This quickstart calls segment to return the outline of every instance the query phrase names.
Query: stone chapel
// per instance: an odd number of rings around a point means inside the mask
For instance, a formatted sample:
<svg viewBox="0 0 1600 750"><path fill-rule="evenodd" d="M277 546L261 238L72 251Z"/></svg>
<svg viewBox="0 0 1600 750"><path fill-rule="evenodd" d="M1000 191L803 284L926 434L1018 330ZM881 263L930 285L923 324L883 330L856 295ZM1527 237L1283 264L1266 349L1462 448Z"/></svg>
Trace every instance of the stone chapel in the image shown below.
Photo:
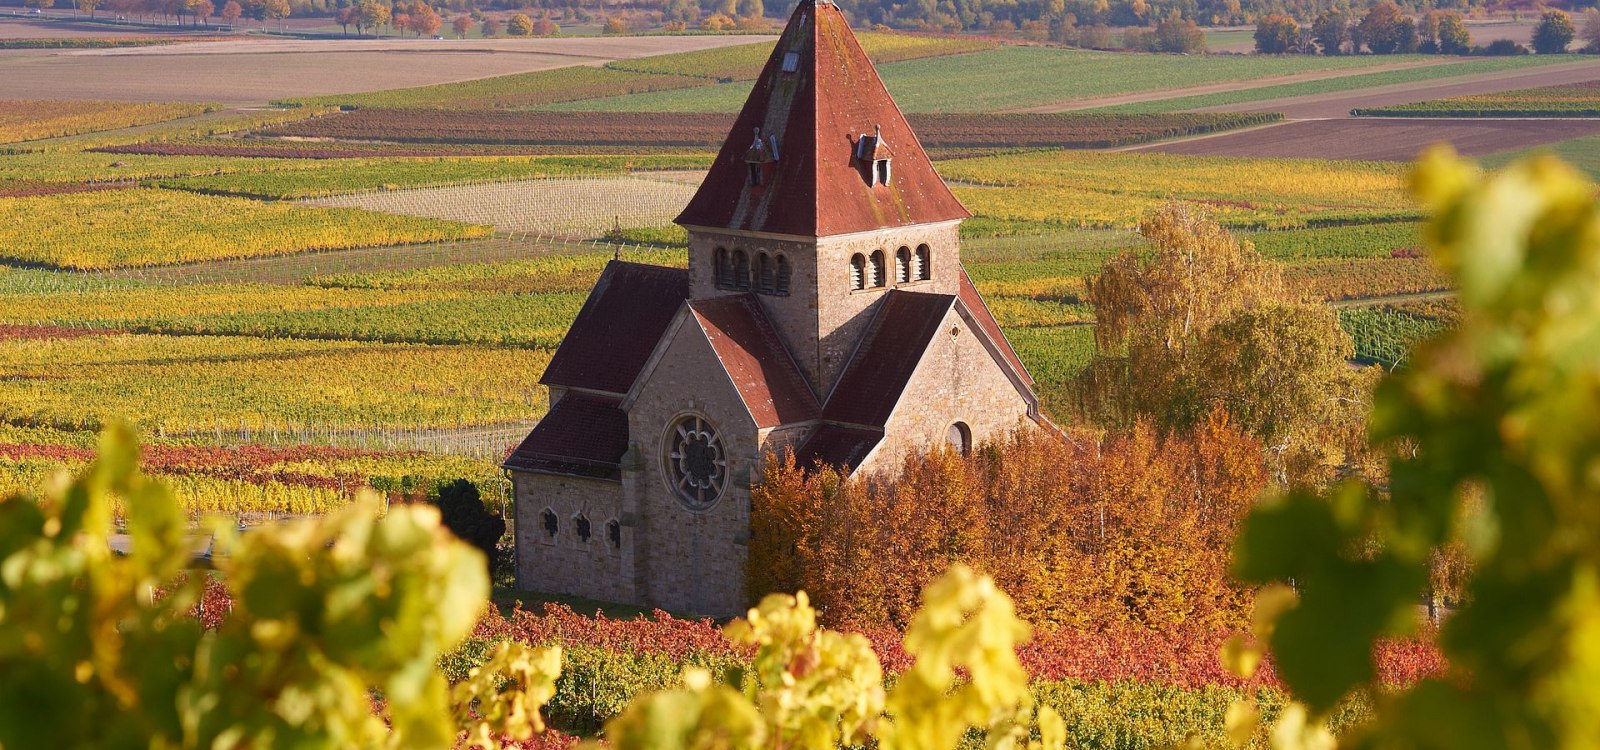
<svg viewBox="0 0 1600 750"><path fill-rule="evenodd" d="M676 221L689 232L687 269L613 261L604 270L540 381L550 389L550 411L504 462L515 489L518 587L711 616L739 614L747 604L743 576L750 530L749 492L769 451L793 450L799 465L834 464L860 473L893 468L906 453L946 442L960 452L1024 423L1042 423L1032 380L960 264L958 225L970 215L942 181L838 9L824 0L801 0L700 188Z"/></svg>

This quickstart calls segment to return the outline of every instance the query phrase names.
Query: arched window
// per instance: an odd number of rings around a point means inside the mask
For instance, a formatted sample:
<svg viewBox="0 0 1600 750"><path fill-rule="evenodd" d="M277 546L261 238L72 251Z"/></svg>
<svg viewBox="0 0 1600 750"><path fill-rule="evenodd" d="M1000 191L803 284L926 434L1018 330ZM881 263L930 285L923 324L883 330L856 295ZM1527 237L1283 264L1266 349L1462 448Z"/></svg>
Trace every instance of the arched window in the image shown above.
<svg viewBox="0 0 1600 750"><path fill-rule="evenodd" d="M902 246L897 250L895 258L895 283L899 284L908 282L912 280L912 256L911 251L908 247Z"/></svg>
<svg viewBox="0 0 1600 750"><path fill-rule="evenodd" d="M951 447L963 456L971 451L971 430L965 423L957 421L948 428L947 439Z"/></svg>
<svg viewBox="0 0 1600 750"><path fill-rule="evenodd" d="M621 546L621 526L619 520L613 519L606 523L606 538L608 543L613 550L619 550Z"/></svg>
<svg viewBox="0 0 1600 750"><path fill-rule="evenodd" d="M884 251L880 249L873 252L870 259L870 269L869 286L875 288L884 286L886 277L885 270L886 259Z"/></svg>
<svg viewBox="0 0 1600 750"><path fill-rule="evenodd" d="M735 249L732 255L732 267L729 288L747 292L750 288L750 267L748 255L743 249Z"/></svg>
<svg viewBox="0 0 1600 750"><path fill-rule="evenodd" d="M771 256L765 252L760 252L757 259L757 292L765 294L771 294L775 291L776 283L776 270Z"/></svg>
<svg viewBox="0 0 1600 750"><path fill-rule="evenodd" d="M776 258L776 278L774 290L774 294L781 296L787 296L790 292L790 287L792 271L791 266L785 255L779 253Z"/></svg>
<svg viewBox="0 0 1600 750"><path fill-rule="evenodd" d="M714 253L714 277L715 285L719 288L729 288L732 283L732 271L728 251L725 247L716 247Z"/></svg>
<svg viewBox="0 0 1600 750"><path fill-rule="evenodd" d="M553 539L557 535L559 528L559 523L557 515L553 510L546 508L541 514L541 526L548 537Z"/></svg>
<svg viewBox="0 0 1600 750"><path fill-rule="evenodd" d="M866 259L862 254L858 253L853 255L851 260L850 281L850 286L851 290L861 290L865 288L866 274Z"/></svg>
<svg viewBox="0 0 1600 750"><path fill-rule="evenodd" d="M589 519L584 515L580 514L574 518L576 535L581 542L588 543L592 536L592 528Z"/></svg>
<svg viewBox="0 0 1600 750"><path fill-rule="evenodd" d="M915 268L914 275L917 280L927 280L931 278L931 250L927 244L921 244L916 248L915 261Z"/></svg>

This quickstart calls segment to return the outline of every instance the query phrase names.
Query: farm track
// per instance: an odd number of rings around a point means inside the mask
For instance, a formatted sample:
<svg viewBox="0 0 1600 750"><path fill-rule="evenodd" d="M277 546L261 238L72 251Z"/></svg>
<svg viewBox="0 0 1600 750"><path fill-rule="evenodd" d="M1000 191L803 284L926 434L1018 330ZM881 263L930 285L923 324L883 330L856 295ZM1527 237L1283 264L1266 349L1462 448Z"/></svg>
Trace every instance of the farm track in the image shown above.
<svg viewBox="0 0 1600 750"><path fill-rule="evenodd" d="M1194 109L1203 112L1239 111L1280 112L1288 120L1348 118L1350 110L1359 107L1377 107L1433 99L1494 93L1525 88L1574 84L1600 79L1600 60L1590 59L1532 67L1471 74L1352 90L1288 97ZM1374 69L1363 69L1363 72L1379 72Z"/></svg>
<svg viewBox="0 0 1600 750"><path fill-rule="evenodd" d="M1444 59L1376 65L1365 67L1311 72L1168 89L1142 91L1121 95L1083 99L1012 110L1007 111L1048 113L1092 109L1199 95L1221 93L1280 85L1315 81L1432 66L1450 63L1452 59ZM1241 105L1205 111L1241 111ZM1248 111L1269 111L1252 108Z"/></svg>

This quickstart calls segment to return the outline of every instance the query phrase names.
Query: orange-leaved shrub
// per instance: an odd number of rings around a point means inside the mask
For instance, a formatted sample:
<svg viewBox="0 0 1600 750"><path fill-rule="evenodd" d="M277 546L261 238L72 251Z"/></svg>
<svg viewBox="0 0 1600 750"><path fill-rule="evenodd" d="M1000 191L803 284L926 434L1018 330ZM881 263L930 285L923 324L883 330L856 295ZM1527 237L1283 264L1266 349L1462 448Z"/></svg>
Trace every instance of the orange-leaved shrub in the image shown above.
<svg viewBox="0 0 1600 750"><path fill-rule="evenodd" d="M806 590L829 621L858 627L903 626L917 607L920 589L952 564L960 562L989 573L1013 596L1024 619L1045 627L1231 628L1248 619L1249 593L1228 579L1229 547L1239 520L1268 482L1259 441L1238 428L1219 410L1191 431L1164 436L1143 420L1125 432L1053 431L1024 427L965 456L944 448L906 456L896 471L849 477L828 466L800 467L787 455L769 458L763 481L752 491L752 534L747 581L752 599L771 591Z"/></svg>

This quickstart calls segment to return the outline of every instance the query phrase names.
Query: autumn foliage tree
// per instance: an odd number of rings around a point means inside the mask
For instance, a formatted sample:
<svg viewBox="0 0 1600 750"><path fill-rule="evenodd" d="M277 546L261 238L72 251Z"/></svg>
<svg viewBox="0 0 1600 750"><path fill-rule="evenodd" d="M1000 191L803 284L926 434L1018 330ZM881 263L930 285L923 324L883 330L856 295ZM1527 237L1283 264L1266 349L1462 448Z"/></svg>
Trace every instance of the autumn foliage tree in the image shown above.
<svg viewBox="0 0 1600 750"><path fill-rule="evenodd" d="M1256 51L1266 54L1280 54L1292 51L1299 45L1300 27L1292 17L1280 14L1271 14L1258 22L1254 36Z"/></svg>
<svg viewBox="0 0 1600 750"><path fill-rule="evenodd" d="M1088 296L1096 311L1096 356L1074 384L1073 395L1080 417L1101 425L1125 428L1148 419L1162 432L1191 431L1219 408L1230 415L1231 423L1264 441L1280 483L1318 482L1333 468L1350 462L1360 444L1358 425L1370 376L1352 372L1347 364L1354 351L1334 312L1319 302L1302 298L1285 287L1278 270L1197 208L1174 202L1143 220L1140 232L1156 247L1152 255L1125 253L1113 259L1088 285Z"/></svg>
<svg viewBox="0 0 1600 750"><path fill-rule="evenodd" d="M915 609L918 591L954 562L987 571L1014 596L1025 619L1040 625L1075 627L1220 627L1238 623L1246 598L1227 578L1228 548L1237 522L1266 483L1259 443L1229 424L1226 414L1217 411L1189 435L1161 436L1145 422L1113 436L1026 428L966 456L944 449L908 456L896 473L849 478L828 467L797 467L789 459L773 457L752 496L752 537L748 578L752 599L773 590L806 589L832 621L865 626L904 625Z"/></svg>

